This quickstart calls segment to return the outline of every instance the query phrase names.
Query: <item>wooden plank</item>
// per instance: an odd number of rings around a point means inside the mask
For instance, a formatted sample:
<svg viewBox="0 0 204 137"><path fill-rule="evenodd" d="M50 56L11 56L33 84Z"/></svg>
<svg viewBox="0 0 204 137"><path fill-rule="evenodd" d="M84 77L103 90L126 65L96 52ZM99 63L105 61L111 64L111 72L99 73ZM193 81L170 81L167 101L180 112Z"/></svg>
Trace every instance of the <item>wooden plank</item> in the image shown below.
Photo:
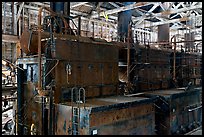
<svg viewBox="0 0 204 137"><path fill-rule="evenodd" d="M16 43L20 41L19 40L18 36L12 35L8 35L2 34L2 42Z"/></svg>

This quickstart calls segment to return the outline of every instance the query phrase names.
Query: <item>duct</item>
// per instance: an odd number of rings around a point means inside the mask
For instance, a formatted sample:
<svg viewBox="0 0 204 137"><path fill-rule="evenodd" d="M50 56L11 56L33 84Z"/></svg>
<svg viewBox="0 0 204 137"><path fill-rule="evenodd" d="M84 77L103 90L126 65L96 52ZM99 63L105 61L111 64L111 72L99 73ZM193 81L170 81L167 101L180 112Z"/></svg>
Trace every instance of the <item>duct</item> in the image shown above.
<svg viewBox="0 0 204 137"><path fill-rule="evenodd" d="M193 42L195 38L194 32L190 32L192 33L185 33L184 38L185 36L185 42L186 40L185 44L184 44L187 52L193 51L195 46L194 47L194 42ZM189 42L188 43L188 41L189 41Z"/></svg>
<svg viewBox="0 0 204 137"><path fill-rule="evenodd" d="M194 42L193 42L195 39L195 33L193 32L188 32L190 33L185 33L184 35L185 41L193 41L191 42L185 42L184 46L185 44L185 47L186 51L189 52L193 51L195 48ZM186 25L190 26L194 25L193 24L192 20L190 20L186 22Z"/></svg>
<svg viewBox="0 0 204 137"><path fill-rule="evenodd" d="M165 24L163 25L159 25L158 28L158 42L167 42L168 44L169 40L169 24Z"/></svg>
<svg viewBox="0 0 204 137"><path fill-rule="evenodd" d="M56 13L59 14L64 15L64 2L51 2L50 6L51 10L52 10ZM57 21L60 25L60 26L64 27L64 25L61 18L57 17L55 17ZM56 27L55 29L57 30L54 32L60 33L60 27ZM52 20L52 25L54 22L54 20Z"/></svg>
<svg viewBox="0 0 204 137"><path fill-rule="evenodd" d="M128 25L130 24L132 15L132 10L126 10L128 11L123 11L118 13L118 36L120 41L124 41L124 39L128 37ZM124 2L124 5L128 5L133 4L133 2Z"/></svg>
<svg viewBox="0 0 204 137"><path fill-rule="evenodd" d="M60 14L64 14L64 2L51 2L50 4L50 8L55 12Z"/></svg>

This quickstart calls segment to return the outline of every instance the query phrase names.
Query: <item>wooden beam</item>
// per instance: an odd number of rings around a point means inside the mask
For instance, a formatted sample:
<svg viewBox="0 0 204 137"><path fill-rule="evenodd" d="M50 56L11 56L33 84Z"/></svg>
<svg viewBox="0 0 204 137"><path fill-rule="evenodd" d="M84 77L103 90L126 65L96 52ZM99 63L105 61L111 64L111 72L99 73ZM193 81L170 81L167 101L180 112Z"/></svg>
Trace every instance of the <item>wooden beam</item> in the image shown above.
<svg viewBox="0 0 204 137"><path fill-rule="evenodd" d="M138 3L125 6L110 10L105 11L105 14L108 15L120 12L124 11L138 8L144 6L152 4L155 4L152 2L138 2ZM98 14L93 14L91 17L91 18L95 18L98 17ZM99 16L103 16L103 12L100 12Z"/></svg>
<svg viewBox="0 0 204 137"><path fill-rule="evenodd" d="M19 42L19 40L18 36L10 35L8 35L2 34L2 42L15 43Z"/></svg>

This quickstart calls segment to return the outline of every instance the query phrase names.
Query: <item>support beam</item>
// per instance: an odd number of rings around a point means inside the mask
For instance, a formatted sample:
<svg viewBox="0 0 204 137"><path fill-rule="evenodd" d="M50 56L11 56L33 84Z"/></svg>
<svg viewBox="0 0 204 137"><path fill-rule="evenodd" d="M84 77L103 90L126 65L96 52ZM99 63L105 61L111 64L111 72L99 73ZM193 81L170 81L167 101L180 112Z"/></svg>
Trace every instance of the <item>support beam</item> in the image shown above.
<svg viewBox="0 0 204 137"><path fill-rule="evenodd" d="M48 6L49 7L51 5L45 2L30 2L33 4L40 6Z"/></svg>
<svg viewBox="0 0 204 137"><path fill-rule="evenodd" d="M121 6L119 6L113 2L109 2L109 4L113 5L114 7L119 8Z"/></svg>
<svg viewBox="0 0 204 137"><path fill-rule="evenodd" d="M178 9L176 10L164 11L160 13L155 14L155 16L159 17L157 16L169 15L182 12L193 10L200 9L202 9L202 5L196 5L198 6L193 6L185 8Z"/></svg>
<svg viewBox="0 0 204 137"><path fill-rule="evenodd" d="M74 8L88 3L89 2L71 2L70 4L70 8Z"/></svg>
<svg viewBox="0 0 204 137"><path fill-rule="evenodd" d="M21 12L24 6L24 2L22 2L18 11L17 16L17 22L18 22Z"/></svg>
<svg viewBox="0 0 204 137"><path fill-rule="evenodd" d="M37 13L40 8L28 5L24 5L24 9L25 8L32 10L36 10Z"/></svg>
<svg viewBox="0 0 204 137"><path fill-rule="evenodd" d="M75 15L81 15L85 17L88 17L89 14L77 11L73 10L70 10L70 14L71 13ZM109 19L113 20L117 20L117 17L115 16L111 16L110 14ZM93 11L94 14L98 13L94 11Z"/></svg>
<svg viewBox="0 0 204 137"><path fill-rule="evenodd" d="M16 43L20 40L19 39L18 36L10 35L6 35L2 34L2 42Z"/></svg>
<svg viewBox="0 0 204 137"><path fill-rule="evenodd" d="M176 13L185 12L185 11L194 10L198 8L202 8L202 5L197 5L199 6L195 6L188 8L183 8L176 10L164 11L160 13L152 13L151 15L155 17L162 17L164 15L168 15ZM180 20L182 21L186 21L184 16L183 18L172 20L164 19L165 21L154 23L152 24L158 24L163 25L161 24L166 24L166 22L169 23L167 22L173 23ZM142 19L146 17L140 17L135 20L133 20L133 22L142 20ZM158 25L154 25L152 26L156 26Z"/></svg>
<svg viewBox="0 0 204 137"><path fill-rule="evenodd" d="M17 16L17 7L16 3L18 2L14 2L14 29L13 27L14 31L14 35L17 35L17 20L16 22Z"/></svg>
<svg viewBox="0 0 204 137"><path fill-rule="evenodd" d="M170 24L171 23L185 21L190 20L190 18L186 17L183 18L175 19L162 22L158 22L154 23L151 25L145 26L145 28L152 27L165 24Z"/></svg>
<svg viewBox="0 0 204 137"><path fill-rule="evenodd" d="M123 11L134 9L144 6L152 4L155 4L152 2L138 2L138 3L125 6L110 10L105 11L105 14L108 15L116 13ZM94 14L90 17L93 18L99 17L98 16L98 14ZM103 12L100 12L99 16L103 16Z"/></svg>

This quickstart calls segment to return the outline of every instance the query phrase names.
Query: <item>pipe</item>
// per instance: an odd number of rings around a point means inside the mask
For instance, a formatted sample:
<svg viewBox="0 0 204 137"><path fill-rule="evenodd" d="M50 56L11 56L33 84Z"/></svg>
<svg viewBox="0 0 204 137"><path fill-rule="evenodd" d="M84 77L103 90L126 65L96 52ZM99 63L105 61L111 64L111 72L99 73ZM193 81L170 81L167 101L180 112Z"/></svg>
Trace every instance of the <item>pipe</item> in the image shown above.
<svg viewBox="0 0 204 137"><path fill-rule="evenodd" d="M81 16L79 16L78 19L78 36L82 35L81 34ZM102 27L101 26L101 28L102 28ZM101 32L101 34L102 34L102 33Z"/></svg>
<svg viewBox="0 0 204 137"><path fill-rule="evenodd" d="M176 83L176 37L174 35L174 54L173 67L173 79Z"/></svg>
<svg viewBox="0 0 204 137"><path fill-rule="evenodd" d="M125 10L127 11L122 11L118 13L118 21L117 32L119 37L119 41L124 41L124 38L125 40L128 36L128 25L130 24L132 16L132 10ZM125 6L133 4L133 2L123 2L123 3Z"/></svg>
<svg viewBox="0 0 204 137"><path fill-rule="evenodd" d="M49 130L48 135L53 135L53 92L51 89L50 96L49 108L50 110L49 123Z"/></svg>
<svg viewBox="0 0 204 137"><path fill-rule="evenodd" d="M174 44L174 48L173 59L173 81L176 82L176 35L174 35L173 37L172 35L171 42L172 43ZM174 38L174 42L172 42L173 40Z"/></svg>
<svg viewBox="0 0 204 137"><path fill-rule="evenodd" d="M24 74L25 72L18 68L17 71L17 82L18 80L17 85L17 114L18 112L17 119L17 133L18 135L22 135L23 133L23 125L20 124L23 124L21 119L22 119L23 114L22 107L23 109L24 99L24 95L23 90L24 92L23 84L25 80L24 79ZM19 67L22 68L23 68L23 64L19 64Z"/></svg>
<svg viewBox="0 0 204 137"><path fill-rule="evenodd" d="M127 51L127 75L128 83L129 85L130 79L129 75L130 71L130 24L128 27L128 38L127 42L128 40Z"/></svg>
<svg viewBox="0 0 204 137"><path fill-rule="evenodd" d="M41 27L42 29L41 22L41 13L43 8L42 7L39 9L38 16L38 94L41 95L42 95L42 71L41 73L42 70L41 61L42 63L41 58Z"/></svg>

